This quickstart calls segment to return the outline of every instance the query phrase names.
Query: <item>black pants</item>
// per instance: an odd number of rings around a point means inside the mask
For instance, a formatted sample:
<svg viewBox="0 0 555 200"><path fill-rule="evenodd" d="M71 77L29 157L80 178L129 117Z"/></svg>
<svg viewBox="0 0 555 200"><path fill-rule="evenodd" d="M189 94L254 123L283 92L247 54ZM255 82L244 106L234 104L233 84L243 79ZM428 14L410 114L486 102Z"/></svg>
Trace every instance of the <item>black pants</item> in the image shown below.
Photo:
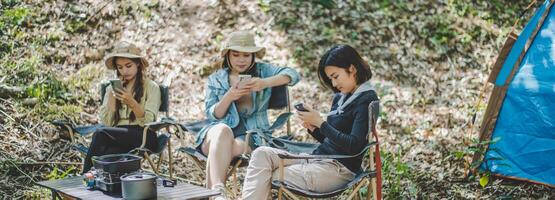
<svg viewBox="0 0 555 200"><path fill-rule="evenodd" d="M142 143L143 131L143 127L136 125L130 125L128 126L106 127L101 128L94 132L94 134L88 151L84 163L83 173L89 171L92 166L92 156L98 156L110 154L114 154L127 153L132 150L139 147ZM147 138L145 147L152 151L157 148L156 138L156 134L150 130L147 134Z"/></svg>

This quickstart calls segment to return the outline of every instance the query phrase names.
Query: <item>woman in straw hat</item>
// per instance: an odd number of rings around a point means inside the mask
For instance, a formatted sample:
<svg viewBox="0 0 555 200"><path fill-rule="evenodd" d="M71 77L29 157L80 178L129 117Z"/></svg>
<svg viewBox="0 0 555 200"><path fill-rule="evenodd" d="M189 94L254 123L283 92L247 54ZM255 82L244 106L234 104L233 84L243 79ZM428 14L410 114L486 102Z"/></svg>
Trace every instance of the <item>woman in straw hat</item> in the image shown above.
<svg viewBox="0 0 555 200"><path fill-rule="evenodd" d="M267 63L255 62L255 58L262 58L265 53L265 48L256 46L254 42L254 35L246 31L238 31L230 34L228 43L221 53L223 60L220 69L209 76L206 89L205 107L207 117L213 122L202 129L197 137L197 149L207 156L206 174L207 178L207 187L223 191L226 177L226 172L232 159L244 152L245 142L249 142L248 153L256 146L256 142L245 141L246 130L259 129L268 129L269 125L267 111L272 87L286 84L293 85L299 81L300 77L295 70L285 67L277 67ZM251 75L250 79L240 81L240 76Z"/></svg>
<svg viewBox="0 0 555 200"><path fill-rule="evenodd" d="M122 81L123 89L114 88L108 85L100 110L100 118L105 127L97 130L94 134L84 162L84 172L89 171L92 165L91 157L95 156L118 153L125 153L138 147L142 144L143 138L143 128L145 123L156 121L156 119L161 102L161 97L159 86L153 81L144 76L145 70L148 66L148 62L141 54L141 50L133 44L123 42L116 45L113 52L105 57L105 64L108 69L115 70L118 78ZM149 132L146 139L146 147L152 150L156 148L156 135Z"/></svg>

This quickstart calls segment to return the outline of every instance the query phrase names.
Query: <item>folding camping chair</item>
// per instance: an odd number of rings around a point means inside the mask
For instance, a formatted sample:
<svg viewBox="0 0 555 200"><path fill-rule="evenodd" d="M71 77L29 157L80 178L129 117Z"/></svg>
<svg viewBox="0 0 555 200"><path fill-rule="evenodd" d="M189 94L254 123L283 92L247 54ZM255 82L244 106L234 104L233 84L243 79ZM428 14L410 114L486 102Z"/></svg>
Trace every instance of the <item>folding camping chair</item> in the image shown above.
<svg viewBox="0 0 555 200"><path fill-rule="evenodd" d="M367 184L368 190L367 199L370 200L370 191L373 195L373 200L382 199L381 192L382 185L381 182L381 162L379 150L379 143L376 128L376 124L379 111L379 101L372 101L369 106L369 115L370 119L369 126L369 132L368 137L369 143L362 151L355 155L304 155L278 154L280 161L278 171L279 169L279 180L272 181L272 188L278 190L278 199L283 199L283 192L292 199L300 199L295 195L311 198L326 198L336 196L344 192L349 189L355 187L347 199L352 199L365 184ZM341 188L330 192L316 192L297 187L286 183L284 175L284 159L301 159L305 160L312 159L339 159L352 158L360 156L364 156L368 153L368 166L356 174L355 178ZM296 148L294 143L289 143L284 146L293 145L288 148ZM305 143L297 143L299 144L308 145ZM297 152L289 152L293 154Z"/></svg>
<svg viewBox="0 0 555 200"><path fill-rule="evenodd" d="M143 133L143 140L141 146L131 151L144 157L149 163L154 172L158 173L160 165L163 160L163 151L167 146L168 150L169 173L171 179L173 177L173 172L171 148L171 143L170 138L171 134L168 126L161 126L156 122L146 124ZM61 138L70 140L73 148L85 154L88 152L88 147L84 145L84 137L94 132L99 128L104 127L104 125L100 124L81 126L77 126L66 120L56 120L51 123L55 125L60 129L69 132L69 138L60 135ZM166 116L160 120L163 122L168 121L174 121L168 116L169 104L169 86L164 85L160 85L161 99L161 104L158 112L164 112ZM158 148L152 151L145 148L147 130L151 130L157 133L161 128L166 128L167 133L158 133L156 142L158 144ZM100 88L101 102L103 101L104 95L106 93L106 89L109 83L102 83ZM159 156L156 167L150 156L151 154L155 154Z"/></svg>
<svg viewBox="0 0 555 200"><path fill-rule="evenodd" d="M263 132L270 135L275 130L280 128L287 123L287 136L283 137L287 139L290 135L290 125L289 118L292 114L290 108L289 95L287 85L282 86L277 86L272 88L272 94L269 103L269 109L280 110L286 108L286 112L279 115L278 117L268 130L264 130ZM227 176L228 177L232 176L233 187L231 191L233 195L237 195L239 190L237 176L236 172L238 168L248 165L249 157L246 152L248 147L249 142L246 142L244 153L240 156L236 157L231 161ZM204 171L207 157L199 151L193 147L182 147L177 150L183 152L195 165L197 169ZM208 120L201 120L203 121L198 121L180 124L181 130L196 136L202 128L211 122ZM253 136L253 130L247 131L246 141L250 141Z"/></svg>

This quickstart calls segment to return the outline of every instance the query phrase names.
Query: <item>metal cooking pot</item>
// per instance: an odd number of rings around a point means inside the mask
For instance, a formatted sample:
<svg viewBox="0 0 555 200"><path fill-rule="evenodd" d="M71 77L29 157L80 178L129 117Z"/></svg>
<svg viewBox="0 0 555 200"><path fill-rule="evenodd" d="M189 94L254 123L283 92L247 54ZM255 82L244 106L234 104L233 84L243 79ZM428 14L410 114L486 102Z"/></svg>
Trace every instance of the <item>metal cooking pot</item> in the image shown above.
<svg viewBox="0 0 555 200"><path fill-rule="evenodd" d="M129 200L150 199L157 197L157 175L153 173L145 172L138 172L134 173L121 176L120 179L122 183L122 197Z"/></svg>

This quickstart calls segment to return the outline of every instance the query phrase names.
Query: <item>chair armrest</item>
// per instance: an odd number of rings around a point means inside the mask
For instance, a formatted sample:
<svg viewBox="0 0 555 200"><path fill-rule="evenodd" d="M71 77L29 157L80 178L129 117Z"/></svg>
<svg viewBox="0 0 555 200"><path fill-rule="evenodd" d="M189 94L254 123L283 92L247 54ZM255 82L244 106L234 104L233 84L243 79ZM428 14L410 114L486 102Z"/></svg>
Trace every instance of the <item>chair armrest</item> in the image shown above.
<svg viewBox="0 0 555 200"><path fill-rule="evenodd" d="M181 134L181 128L177 122L172 118L168 117L163 117L160 121L145 123L143 130L142 145L138 148L143 150L146 144L146 137L147 139L148 130L155 132L159 131L161 129L166 128L171 126L175 126Z"/></svg>
<svg viewBox="0 0 555 200"><path fill-rule="evenodd" d="M194 121L190 122L186 122L178 124L182 130L187 132L195 136L197 135L200 130L211 123L212 121L208 119L205 119L203 120Z"/></svg>
<svg viewBox="0 0 555 200"><path fill-rule="evenodd" d="M170 118L164 118L159 121L147 123L144 125L147 127L151 130L153 131L157 131L164 128L177 124L178 123L174 120Z"/></svg>
<svg viewBox="0 0 555 200"><path fill-rule="evenodd" d="M68 125L72 127L73 127L73 124L66 120L55 120L51 121L52 124L57 126L61 126L63 127L64 125Z"/></svg>
<svg viewBox="0 0 555 200"><path fill-rule="evenodd" d="M376 142L372 142L365 146L365 147L362 151L354 155L304 155L285 153L278 153L278 157L282 159L341 159L358 157L358 156L362 155L367 152L370 148L371 147L377 144Z"/></svg>
<svg viewBox="0 0 555 200"><path fill-rule="evenodd" d="M69 138L72 143L75 142L75 137L74 139L75 132L78 132L75 130L75 126L73 124L66 120L55 120L51 122L52 124L61 128L66 128L69 133ZM65 138L65 136L60 135L60 137Z"/></svg>
<svg viewBox="0 0 555 200"><path fill-rule="evenodd" d="M291 116L294 114L290 112L286 112L279 115L278 117L274 122L269 128L269 131L272 132L273 132L273 130L281 128L284 124L285 125L290 117Z"/></svg>
<svg viewBox="0 0 555 200"><path fill-rule="evenodd" d="M78 135L85 136L94 132L99 128L104 127L102 124L97 124L85 125L77 126L70 122L65 120L55 120L50 123L52 124L59 127L59 128L66 129L70 132L70 136L72 137L77 133Z"/></svg>
<svg viewBox="0 0 555 200"><path fill-rule="evenodd" d="M278 116L278 117L270 127L266 130L260 129L256 129L248 130L246 131L247 135L247 136L258 135L264 140L269 143L272 139L271 134L275 129L279 129L280 128L287 123L288 119L294 114L290 112L286 112L288 113L283 113Z"/></svg>
<svg viewBox="0 0 555 200"><path fill-rule="evenodd" d="M271 134L271 131L259 129L250 129L252 130L247 130L246 132L247 134L251 134L251 136L254 135L258 135L263 139L267 141L271 140L272 138L272 137L265 134L266 133L267 133Z"/></svg>
<svg viewBox="0 0 555 200"><path fill-rule="evenodd" d="M51 123L52 124L61 128L65 128L69 131L78 132L75 129L75 125L70 122L66 120L55 120L51 121Z"/></svg>

